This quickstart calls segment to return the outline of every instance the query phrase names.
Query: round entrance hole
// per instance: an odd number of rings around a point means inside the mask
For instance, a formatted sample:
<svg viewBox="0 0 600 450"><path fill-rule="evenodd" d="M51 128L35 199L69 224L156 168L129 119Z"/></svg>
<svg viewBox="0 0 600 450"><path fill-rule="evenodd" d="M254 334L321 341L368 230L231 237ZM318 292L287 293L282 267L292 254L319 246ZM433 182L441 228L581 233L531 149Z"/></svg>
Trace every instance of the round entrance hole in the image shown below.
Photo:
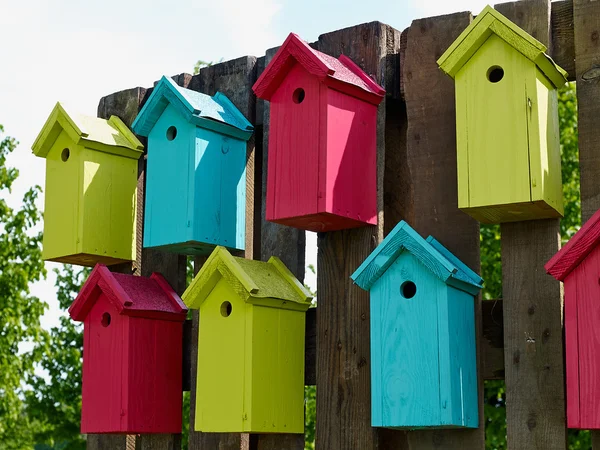
<svg viewBox="0 0 600 450"><path fill-rule="evenodd" d="M300 88L297 88L293 93L293 101L297 104L298 104L302 103L305 98L305 93L304 89Z"/></svg>
<svg viewBox="0 0 600 450"><path fill-rule="evenodd" d="M492 83L496 83L503 79L504 74L504 70L499 66L493 66L488 69L487 74L487 76L488 80Z"/></svg>
<svg viewBox="0 0 600 450"><path fill-rule="evenodd" d="M167 129L166 136L169 141L175 140L174 139L176 138L177 134L177 130L175 126L171 126Z"/></svg>
<svg viewBox="0 0 600 450"><path fill-rule="evenodd" d="M62 150L61 155L61 159L64 163L65 162L69 159L70 155L70 150L67 148L66 148Z"/></svg>
<svg viewBox="0 0 600 450"><path fill-rule="evenodd" d="M228 301L226 301L222 303L220 309L221 315L224 317L229 317L232 311L232 306L230 302Z"/></svg>
<svg viewBox="0 0 600 450"><path fill-rule="evenodd" d="M107 327L110 325L111 321L111 317L109 313L105 312L102 316L101 323L103 327Z"/></svg>
<svg viewBox="0 0 600 450"><path fill-rule="evenodd" d="M406 281L401 284L400 289L401 294L404 298L409 299L414 297L417 289L415 283L411 281Z"/></svg>

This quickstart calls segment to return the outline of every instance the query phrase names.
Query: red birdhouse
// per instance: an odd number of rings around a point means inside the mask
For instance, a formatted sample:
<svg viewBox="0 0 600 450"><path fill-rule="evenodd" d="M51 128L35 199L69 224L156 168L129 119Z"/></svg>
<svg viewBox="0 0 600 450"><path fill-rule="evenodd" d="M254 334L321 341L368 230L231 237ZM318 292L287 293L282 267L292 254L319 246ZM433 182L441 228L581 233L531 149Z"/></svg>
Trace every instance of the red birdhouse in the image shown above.
<svg viewBox="0 0 600 450"><path fill-rule="evenodd" d="M556 255L545 265L546 271L559 281L563 281L565 290L564 314L567 394L567 424L569 428L588 429L600 429L600 416L597 411L600 400L600 384L598 378L600 371L600 334L597 330L600 326L600 209L586 223Z"/></svg>
<svg viewBox="0 0 600 450"><path fill-rule="evenodd" d="M337 59L313 49L296 35L291 33L252 88L257 96L270 102L270 114L268 158L266 220L311 231L329 231L363 226L377 223L376 146L377 107L384 97L385 91L344 54Z"/></svg>
<svg viewBox="0 0 600 450"><path fill-rule="evenodd" d="M149 278L112 273L103 265L96 265L79 294L69 309L71 319L84 322L84 347L81 433L180 433L182 425L182 332L187 310L182 301L161 275L155 273Z"/></svg>

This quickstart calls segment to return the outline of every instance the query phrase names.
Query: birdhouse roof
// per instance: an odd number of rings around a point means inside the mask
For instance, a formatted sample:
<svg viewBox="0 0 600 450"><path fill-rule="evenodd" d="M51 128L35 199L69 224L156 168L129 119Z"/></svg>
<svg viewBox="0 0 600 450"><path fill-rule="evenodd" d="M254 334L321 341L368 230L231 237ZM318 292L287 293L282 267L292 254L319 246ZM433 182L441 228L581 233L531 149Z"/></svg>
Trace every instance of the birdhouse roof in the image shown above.
<svg viewBox="0 0 600 450"><path fill-rule="evenodd" d="M247 140L252 136L253 126L227 97L218 91L213 97L208 95L178 86L171 78L163 76L154 88L150 96L133 123L132 128L139 135L148 136L150 132L168 105L172 105L182 116L186 120L200 127L208 129L243 140Z"/></svg>
<svg viewBox="0 0 600 450"><path fill-rule="evenodd" d="M330 87L378 106L385 94L385 90L370 77L347 56L341 55L338 59L314 49L294 33L290 33L269 64L254 84L253 89L257 97L270 101L271 97L285 78L295 63L299 63L308 72Z"/></svg>
<svg viewBox="0 0 600 450"><path fill-rule="evenodd" d="M187 308L165 279L159 273L154 273L149 277L134 276L110 272L106 266L97 264L92 271L75 300L69 308L70 317L77 321L83 321L91 309L101 293L105 294L120 314L124 315L184 322L186 317Z"/></svg>
<svg viewBox="0 0 600 450"><path fill-rule="evenodd" d="M182 296L183 300L190 308L199 309L201 304L207 297L220 279L224 278L228 283L243 300L249 303L286 309L306 310L310 306L311 296L307 290L277 257L271 257L268 262L256 261L232 256L226 248L217 246Z"/></svg>
<svg viewBox="0 0 600 450"><path fill-rule="evenodd" d="M598 210L562 248L546 263L545 268L548 274L552 275L556 279L563 282L567 276L600 244L600 210Z"/></svg>
<svg viewBox="0 0 600 450"><path fill-rule="evenodd" d="M402 252L408 251L434 275L447 284L472 294L476 295L482 287L483 279L473 271L431 236L425 240L404 221L401 221L351 276L352 280L363 289L370 290L373 285L386 271Z"/></svg>
<svg viewBox="0 0 600 450"><path fill-rule="evenodd" d="M454 78L459 71L478 50L491 34L495 34L516 50L535 63L553 84L557 88L561 87L566 81L567 73L561 68L546 54L547 47L488 5L458 37L437 61L442 71Z"/></svg>
<svg viewBox="0 0 600 450"><path fill-rule="evenodd" d="M57 102L45 124L34 142L32 149L35 155L41 157L46 157L59 135L64 130L75 144L101 151L137 159L143 154L144 146L118 116L112 116L107 120L89 116L68 112L61 103Z"/></svg>

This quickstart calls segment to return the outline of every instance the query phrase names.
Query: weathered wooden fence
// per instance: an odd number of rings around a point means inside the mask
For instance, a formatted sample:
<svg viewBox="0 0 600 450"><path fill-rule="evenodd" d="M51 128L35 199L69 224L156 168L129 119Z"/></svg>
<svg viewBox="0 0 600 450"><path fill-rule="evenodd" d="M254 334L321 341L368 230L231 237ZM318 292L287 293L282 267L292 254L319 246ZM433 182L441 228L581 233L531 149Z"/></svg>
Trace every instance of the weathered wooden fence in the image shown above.
<svg viewBox="0 0 600 450"><path fill-rule="evenodd" d="M432 234L474 270L480 269L479 223L457 209L454 83L437 68L436 60L472 20L471 12L463 12L450 15L416 20L402 33L380 22L368 23L321 35L312 46L335 57L345 53L387 89L387 97L379 107L377 135L379 226L318 234L318 308L308 312L306 346L306 385L318 385L316 447L323 450L350 449L408 449L484 449L483 379L505 379L507 388L507 437L509 449L566 449L566 441L561 286L544 272L543 264L559 249L559 220L532 221L502 225L503 299L476 303L480 392L480 428L475 430L436 430L400 431L375 429L370 426L369 294L352 285L349 276L400 219L405 219L423 235ZM569 73L569 80L577 80L581 178L582 220L587 220L600 206L600 81L590 69L600 67L600 2L593 0L556 1L534 0L499 4L495 8L549 47L552 58ZM245 258L264 259L277 254L301 281L304 277L305 232L264 221L267 146L269 131L269 104L254 97L251 87L277 49L271 49L261 58L247 56L202 69L198 75L181 74L173 78L179 85L212 95L218 90L225 93L257 128L247 147L247 232ZM190 431L189 450L270 449L290 450L304 448L302 435L207 434ZM186 257L141 248L143 208L138 209L138 261L115 270L140 274L161 271L180 294L185 290ZM182 435L102 436L88 436L88 449L180 449ZM115 113L130 125L151 90L137 87L101 98L97 115L106 118ZM184 386L194 403L196 371L211 369L196 366L198 313L185 329ZM145 159L139 165L139 204L144 205ZM594 448L600 449L600 434L593 434ZM195 418L189 417L191 431ZM197 270L203 261L195 260Z"/></svg>

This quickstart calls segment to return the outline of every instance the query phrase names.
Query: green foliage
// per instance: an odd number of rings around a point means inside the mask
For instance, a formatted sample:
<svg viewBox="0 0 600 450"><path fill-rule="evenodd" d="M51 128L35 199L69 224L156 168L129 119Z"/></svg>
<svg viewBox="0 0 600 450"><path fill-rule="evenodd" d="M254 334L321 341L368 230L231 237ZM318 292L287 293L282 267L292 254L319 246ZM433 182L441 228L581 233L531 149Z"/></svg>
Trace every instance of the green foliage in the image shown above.
<svg viewBox="0 0 600 450"><path fill-rule="evenodd" d="M570 83L559 90L559 115L562 170L563 194L565 205L565 213L560 225L561 236L564 244L581 226L581 207L579 185L580 180L577 129L577 113L576 90L574 83ZM484 408L486 432L486 450L506 450L506 398L504 381L485 381L484 397L486 402ZM500 227L496 225L481 226L481 270L485 283L483 294L485 300L489 299L500 298L502 293L501 251L500 244ZM569 442L569 450L581 450L591 448L591 440L590 433L586 431L569 430L568 438Z"/></svg>
<svg viewBox="0 0 600 450"><path fill-rule="evenodd" d="M42 354L37 344L43 344L47 338L47 333L40 327L40 319L47 305L36 297L30 294L29 285L45 277L44 265L41 259L41 233L34 230L42 216L34 204L42 188L35 186L25 193L21 207L18 211L10 207L6 201L6 197L19 174L18 169L7 167L6 162L7 156L16 149L17 143L13 138L4 135L4 129L0 124L0 340L0 449L15 450L33 447L30 429L40 427L26 412L23 400L25 393L25 387L33 375L35 363L41 360Z"/></svg>
<svg viewBox="0 0 600 450"><path fill-rule="evenodd" d="M221 60L215 62L213 61L208 62L202 60L198 60L194 66L193 74L195 75L199 74L199 73L202 68L209 67L215 64L219 63L223 61L223 58L219 59Z"/></svg>
<svg viewBox="0 0 600 450"><path fill-rule="evenodd" d="M60 318L60 325L50 330L50 337L41 366L44 370L47 378L38 376L31 381L32 389L27 396L28 414L45 425L44 429L35 433L35 441L40 444L45 444L49 449L62 450L85 450L85 442L79 433L81 410L81 396L83 329L82 325L71 320L66 311L73 301L90 272L89 268L75 270L71 265L65 265L62 271L55 269L58 302L63 313Z"/></svg>

